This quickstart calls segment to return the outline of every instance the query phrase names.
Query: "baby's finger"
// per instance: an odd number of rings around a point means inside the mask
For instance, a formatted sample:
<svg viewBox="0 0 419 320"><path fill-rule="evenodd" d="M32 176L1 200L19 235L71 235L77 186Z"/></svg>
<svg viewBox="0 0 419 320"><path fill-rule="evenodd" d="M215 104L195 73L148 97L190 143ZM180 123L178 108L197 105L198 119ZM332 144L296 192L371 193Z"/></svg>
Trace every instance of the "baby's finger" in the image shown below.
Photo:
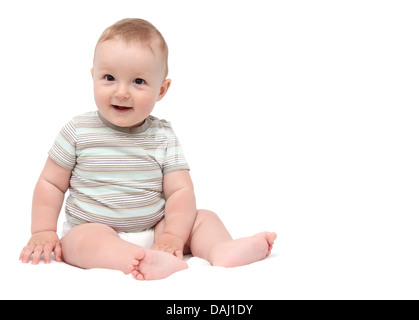
<svg viewBox="0 0 419 320"><path fill-rule="evenodd" d="M44 261L46 264L50 263L50 258L52 251L52 246L48 244L46 246L45 244L44 251Z"/></svg>
<svg viewBox="0 0 419 320"><path fill-rule="evenodd" d="M62 251L60 242L57 242L54 250L55 260L55 261L60 262L62 261Z"/></svg>
<svg viewBox="0 0 419 320"><path fill-rule="evenodd" d="M32 264L38 264L40 259L43 252L43 246L41 245L37 245L34 251L32 259Z"/></svg>
<svg viewBox="0 0 419 320"><path fill-rule="evenodd" d="M175 252L175 256L181 259L183 259L183 254L182 250L176 250Z"/></svg>
<svg viewBox="0 0 419 320"><path fill-rule="evenodd" d="M34 250L34 246L32 245L28 245L22 250L21 257L21 261L24 263L28 263L31 256Z"/></svg>
<svg viewBox="0 0 419 320"><path fill-rule="evenodd" d="M22 261L23 259L25 248L23 249L22 250L19 257L19 261Z"/></svg>

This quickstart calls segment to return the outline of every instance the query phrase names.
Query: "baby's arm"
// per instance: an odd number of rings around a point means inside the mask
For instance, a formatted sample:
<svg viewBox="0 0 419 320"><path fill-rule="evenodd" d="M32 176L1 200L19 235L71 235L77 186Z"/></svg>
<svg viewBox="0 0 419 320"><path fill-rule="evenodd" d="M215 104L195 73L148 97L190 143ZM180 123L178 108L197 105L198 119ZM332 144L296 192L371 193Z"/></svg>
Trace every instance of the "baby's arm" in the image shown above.
<svg viewBox="0 0 419 320"><path fill-rule="evenodd" d="M50 263L50 254L54 252L56 261L61 261L61 248L60 241L56 233L57 229L57 221L63 202L65 193L69 186L71 171L62 167L49 158L48 158L40 177L36 185L33 197L32 210L32 223L31 230L32 236L27 245L21 252L20 259L22 262L27 263L33 253L32 263L37 265L43 252L44 254L44 259L46 263Z"/></svg>
<svg viewBox="0 0 419 320"><path fill-rule="evenodd" d="M183 247L189 238L196 216L196 207L195 198L192 181L188 170L180 170L164 175L163 186L164 194L166 199L164 225L163 233L155 241L153 248L159 250L168 252L180 258L183 258Z"/></svg>

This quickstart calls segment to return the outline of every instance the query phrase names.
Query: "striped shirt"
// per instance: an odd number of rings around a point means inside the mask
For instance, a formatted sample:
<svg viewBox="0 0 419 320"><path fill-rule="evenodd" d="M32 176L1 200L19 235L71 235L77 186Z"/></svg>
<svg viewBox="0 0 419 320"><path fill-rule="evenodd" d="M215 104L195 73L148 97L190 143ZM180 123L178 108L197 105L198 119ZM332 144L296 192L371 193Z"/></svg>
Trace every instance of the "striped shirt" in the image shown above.
<svg viewBox="0 0 419 320"><path fill-rule="evenodd" d="M134 232L141 231L154 226L164 215L165 199L163 193L162 181L165 174L179 170L189 170L189 166L184 158L182 148L170 124L166 121L149 116L141 126L136 128L123 128L115 126L102 117L98 111L94 111L76 117L66 124L57 137L53 146L49 152L49 157L59 165L72 171L69 190L65 209L67 221L75 225L92 222L96 222L108 225L118 232Z"/></svg>

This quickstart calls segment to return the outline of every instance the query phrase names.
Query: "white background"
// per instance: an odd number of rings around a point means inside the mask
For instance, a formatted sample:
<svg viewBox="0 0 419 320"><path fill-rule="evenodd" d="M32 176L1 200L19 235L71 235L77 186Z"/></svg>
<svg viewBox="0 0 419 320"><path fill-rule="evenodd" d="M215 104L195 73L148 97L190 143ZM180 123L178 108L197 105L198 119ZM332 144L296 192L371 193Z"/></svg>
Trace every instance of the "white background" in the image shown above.
<svg viewBox="0 0 419 320"><path fill-rule="evenodd" d="M169 76L173 82L168 94L156 107L153 115L170 120L184 148L196 189L198 206L216 211L236 238L265 230L277 231L278 237L272 259L277 271L273 281L260 286L273 298L419 298L419 215L418 195L419 187L419 110L419 6L416 1L232 1L183 1L102 0L98 1L2 1L0 7L1 162L1 187L2 221L0 227L2 279L0 297L7 298L14 285L13 272L21 249L29 239L31 200L33 189L55 137L63 125L74 116L95 109L90 71L95 43L104 29L118 20L127 17L139 17L149 20L163 33L169 46Z"/></svg>

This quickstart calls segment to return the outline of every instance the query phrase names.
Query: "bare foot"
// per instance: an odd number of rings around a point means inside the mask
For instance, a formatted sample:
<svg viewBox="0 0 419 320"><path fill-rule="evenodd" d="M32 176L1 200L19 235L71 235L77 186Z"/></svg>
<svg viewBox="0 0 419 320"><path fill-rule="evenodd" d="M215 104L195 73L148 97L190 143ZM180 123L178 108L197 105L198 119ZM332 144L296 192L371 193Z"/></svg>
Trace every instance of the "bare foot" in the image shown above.
<svg viewBox="0 0 419 320"><path fill-rule="evenodd" d="M234 240L222 243L215 248L215 252L211 261L214 266L232 267L243 266L263 259L268 256L271 252L274 242L277 237L276 233L270 232L263 232L253 236Z"/></svg>
<svg viewBox="0 0 419 320"><path fill-rule="evenodd" d="M188 265L182 260L170 254L161 251L139 248L136 252L133 259L132 264L128 267L134 277L139 280L153 280L162 279L167 277L174 273L188 268Z"/></svg>

